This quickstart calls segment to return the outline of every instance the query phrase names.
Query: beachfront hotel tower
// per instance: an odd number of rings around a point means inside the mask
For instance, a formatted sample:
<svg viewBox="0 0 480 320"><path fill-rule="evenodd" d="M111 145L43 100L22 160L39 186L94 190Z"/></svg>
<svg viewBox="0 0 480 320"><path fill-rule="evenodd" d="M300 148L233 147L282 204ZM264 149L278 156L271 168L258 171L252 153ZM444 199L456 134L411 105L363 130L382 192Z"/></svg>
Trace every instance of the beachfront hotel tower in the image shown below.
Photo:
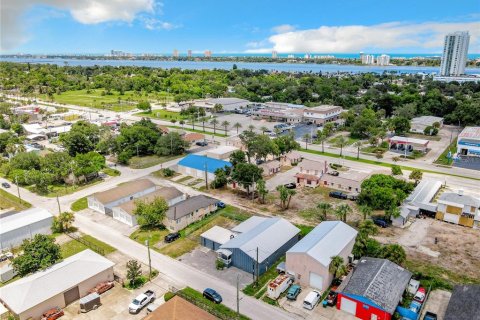
<svg viewBox="0 0 480 320"><path fill-rule="evenodd" d="M467 60L469 41L470 37L468 31L463 32L456 32L445 35L445 39L443 53L441 62L440 73L441 76L457 76L465 74L465 68Z"/></svg>

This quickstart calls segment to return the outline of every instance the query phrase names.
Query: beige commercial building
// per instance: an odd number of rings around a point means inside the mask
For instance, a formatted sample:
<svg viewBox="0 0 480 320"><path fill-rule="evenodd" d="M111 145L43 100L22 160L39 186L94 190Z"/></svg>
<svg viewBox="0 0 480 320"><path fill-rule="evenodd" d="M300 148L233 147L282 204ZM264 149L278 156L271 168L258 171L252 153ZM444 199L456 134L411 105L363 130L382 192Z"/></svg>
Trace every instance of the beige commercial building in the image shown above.
<svg viewBox="0 0 480 320"><path fill-rule="evenodd" d="M327 162L321 162L307 159L303 159L298 165L300 171L294 176L297 180L297 184L304 187L312 187L314 188L320 185L320 180L322 176L327 170Z"/></svg>
<svg viewBox="0 0 480 320"><path fill-rule="evenodd" d="M354 170L350 170L345 172L338 172L338 176L333 175L332 172L328 172L322 175L320 181L322 186L331 188L355 193L359 193L361 190L361 185L364 180L371 175L368 173Z"/></svg>
<svg viewBox="0 0 480 320"><path fill-rule="evenodd" d="M303 122L311 122L318 125L322 125L325 123L333 121L340 119L340 115L343 111L342 107L338 106L328 105L323 105L315 107L309 108L305 108L303 114Z"/></svg>

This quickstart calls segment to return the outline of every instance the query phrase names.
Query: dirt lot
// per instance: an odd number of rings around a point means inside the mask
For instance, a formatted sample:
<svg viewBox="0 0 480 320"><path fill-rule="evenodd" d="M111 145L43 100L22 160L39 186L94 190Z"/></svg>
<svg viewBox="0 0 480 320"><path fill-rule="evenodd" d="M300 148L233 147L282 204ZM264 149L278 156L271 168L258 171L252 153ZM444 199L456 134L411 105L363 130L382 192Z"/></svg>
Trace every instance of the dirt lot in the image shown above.
<svg viewBox="0 0 480 320"><path fill-rule="evenodd" d="M392 228L382 229L380 235L376 238L383 243L399 243L406 249L409 260L422 262L438 266L451 271L457 274L466 276L473 279L480 279L480 250L478 250L478 241L480 237L480 231L465 227L428 218L426 219L417 219L413 224L408 227L403 229L397 228ZM437 242L435 245L435 238L437 238Z"/></svg>

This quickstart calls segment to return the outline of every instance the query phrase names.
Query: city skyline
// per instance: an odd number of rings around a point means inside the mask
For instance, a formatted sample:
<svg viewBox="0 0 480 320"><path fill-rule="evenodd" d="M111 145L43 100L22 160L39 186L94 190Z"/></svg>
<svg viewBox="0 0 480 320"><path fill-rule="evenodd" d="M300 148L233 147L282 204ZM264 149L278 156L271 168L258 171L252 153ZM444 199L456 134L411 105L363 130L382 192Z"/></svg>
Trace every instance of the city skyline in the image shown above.
<svg viewBox="0 0 480 320"><path fill-rule="evenodd" d="M175 48L181 54L190 50L194 53L244 53L271 54L275 50L278 54L299 52L312 53L357 53L361 51L379 54L400 53L441 54L445 35L457 31L468 31L470 35L470 53L480 53L480 10L473 0L461 0L451 7L447 1L423 1L419 3L409 0L393 10L390 4L375 0L368 0L363 2L347 1L340 3L308 3L293 5L283 1L255 3L249 0L239 5L213 1L199 4L194 1L175 3L171 1L136 0L95 1L89 0L69 1L47 0L28 0L1 4L2 18L1 53L106 53L113 49L135 53L171 53Z"/></svg>

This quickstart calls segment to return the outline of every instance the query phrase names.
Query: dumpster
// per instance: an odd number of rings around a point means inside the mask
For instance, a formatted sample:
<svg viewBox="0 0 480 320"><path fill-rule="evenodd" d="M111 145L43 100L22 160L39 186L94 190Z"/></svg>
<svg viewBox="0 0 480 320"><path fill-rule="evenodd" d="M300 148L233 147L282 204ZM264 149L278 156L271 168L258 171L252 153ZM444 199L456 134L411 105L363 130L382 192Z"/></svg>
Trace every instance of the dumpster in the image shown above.
<svg viewBox="0 0 480 320"><path fill-rule="evenodd" d="M100 296L98 293L92 293L80 299L80 312L84 312L83 313L91 311L96 309L101 305Z"/></svg>

